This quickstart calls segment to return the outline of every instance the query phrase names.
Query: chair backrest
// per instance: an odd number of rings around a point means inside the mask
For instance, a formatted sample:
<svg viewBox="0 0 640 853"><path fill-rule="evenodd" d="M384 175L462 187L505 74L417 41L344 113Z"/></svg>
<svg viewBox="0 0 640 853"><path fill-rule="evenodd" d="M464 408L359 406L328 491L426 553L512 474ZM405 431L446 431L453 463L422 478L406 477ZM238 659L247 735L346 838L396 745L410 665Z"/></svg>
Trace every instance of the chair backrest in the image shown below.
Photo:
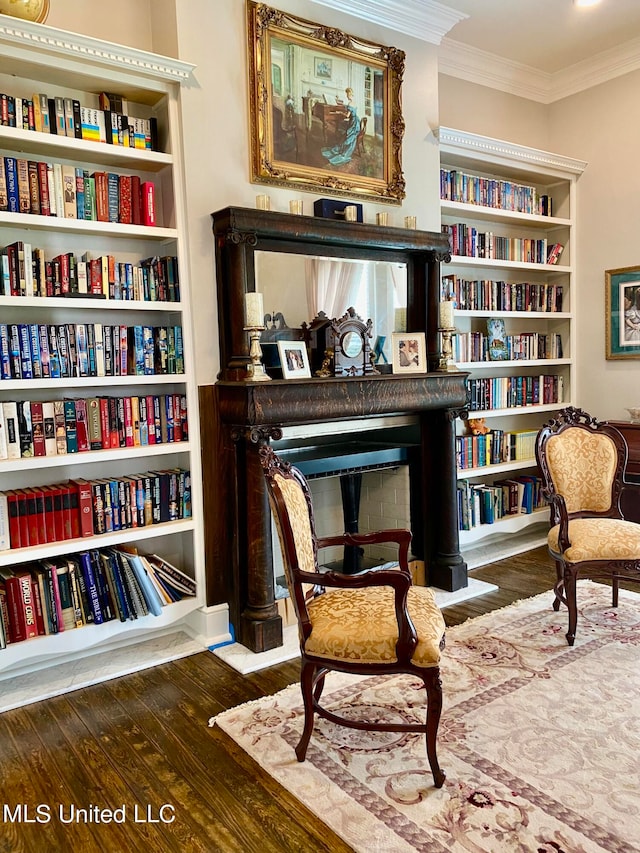
<svg viewBox="0 0 640 853"><path fill-rule="evenodd" d="M304 605L304 590L302 584L309 581L301 578L300 573L317 573L317 540L310 492L306 480L299 470L283 460L267 445L260 448L259 455L265 476L270 504L281 546L288 588L299 620L306 618L306 609Z"/></svg>
<svg viewBox="0 0 640 853"><path fill-rule="evenodd" d="M560 412L556 418L546 423L538 434L536 442L536 457L541 470L546 489L563 496L569 515L592 514L607 516L620 516L619 501L628 452L624 437L616 428L606 423L601 423L580 409L568 407Z"/></svg>

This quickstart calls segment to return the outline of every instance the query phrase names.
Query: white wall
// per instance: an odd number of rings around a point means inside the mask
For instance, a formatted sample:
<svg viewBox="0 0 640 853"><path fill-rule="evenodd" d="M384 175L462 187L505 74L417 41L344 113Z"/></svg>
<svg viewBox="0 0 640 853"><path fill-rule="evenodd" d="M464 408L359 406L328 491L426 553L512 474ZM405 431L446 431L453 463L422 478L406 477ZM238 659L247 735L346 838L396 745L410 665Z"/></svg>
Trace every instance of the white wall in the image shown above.
<svg viewBox="0 0 640 853"><path fill-rule="evenodd" d="M577 358L579 403L584 409L600 419L630 419L625 407L640 404L640 360L605 360L605 270L631 266L640 267L640 188L639 161L640 105L638 98L640 72L634 72L558 102L550 107L550 138L560 151L587 161L588 165L578 183L578 241Z"/></svg>

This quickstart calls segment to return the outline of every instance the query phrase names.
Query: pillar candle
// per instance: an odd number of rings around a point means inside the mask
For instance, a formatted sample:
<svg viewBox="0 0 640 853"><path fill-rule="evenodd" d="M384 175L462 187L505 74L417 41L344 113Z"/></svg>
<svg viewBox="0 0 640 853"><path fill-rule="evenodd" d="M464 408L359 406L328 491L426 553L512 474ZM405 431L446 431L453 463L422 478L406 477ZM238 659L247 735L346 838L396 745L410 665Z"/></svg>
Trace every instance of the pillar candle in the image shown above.
<svg viewBox="0 0 640 853"><path fill-rule="evenodd" d="M454 328L454 305L453 301L444 301L439 303L439 328L444 329L449 329Z"/></svg>
<svg viewBox="0 0 640 853"><path fill-rule="evenodd" d="M261 293L257 292L248 292L245 296L246 322L246 326L252 328L264 326L264 320L263 297Z"/></svg>

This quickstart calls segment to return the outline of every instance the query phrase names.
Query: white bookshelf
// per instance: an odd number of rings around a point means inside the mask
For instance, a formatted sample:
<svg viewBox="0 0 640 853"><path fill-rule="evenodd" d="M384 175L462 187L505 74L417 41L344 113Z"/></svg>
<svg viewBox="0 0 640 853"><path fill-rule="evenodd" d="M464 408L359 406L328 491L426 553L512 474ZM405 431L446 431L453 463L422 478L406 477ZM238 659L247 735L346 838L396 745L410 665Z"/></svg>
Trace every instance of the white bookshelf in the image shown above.
<svg viewBox="0 0 640 853"><path fill-rule="evenodd" d="M449 275L467 281L549 284L563 287L562 309L558 311L528 310L494 310L495 306L480 303L471 308L465 305L454 313L458 333L486 332L488 318L503 318L507 335L531 332L560 335L562 339L562 358L494 361L464 361L457 366L470 373L469 379L501 377L556 375L563 378L563 396L560 402L469 411L469 418L485 418L488 427L509 431L538 429L551 413L576 401L575 338L576 258L576 203L577 181L587 163L560 155L442 126L438 133L441 168L461 172L470 176L501 180L535 188L537 196L548 195L552 200L552 215L489 207L479 203L441 199L441 221L443 225L463 225L504 237L546 239L548 245L558 242L564 247L558 262L553 264L453 255L450 262L442 266L443 279ZM532 513L505 517L495 522L460 531L462 552L485 541L501 544L505 537L521 533L530 527L535 541L536 526L548 524L548 511L541 510ZM458 479L491 485L496 479L536 472L535 459L458 470ZM458 434L466 434L466 425L459 421ZM490 559L491 547L486 548L486 559Z"/></svg>
<svg viewBox="0 0 640 853"><path fill-rule="evenodd" d="M203 646L229 639L226 608L206 608L198 402L194 356L180 114L180 87L190 79L194 67L181 61L0 15L0 91L27 99L37 92L77 99L83 105L97 108L100 91L119 93L128 100L130 115L157 118L159 151L141 150L0 125L0 154L41 161L59 162L90 170L108 170L155 182L157 225L150 227L0 211L0 247L21 240L43 249L47 259L64 252L114 255L118 261L137 263L150 256L178 256L180 302L121 301L109 299L0 296L0 314L2 323L90 323L138 325L181 325L183 335L185 374L6 380L0 381L0 401L25 399L48 400L106 395L129 396L149 393L186 395L190 436L187 441L33 458L0 460L0 491L54 483L76 478L116 477L157 468L190 470L192 516L178 521L116 531L93 537L0 551L0 566L19 570L33 560L127 543L138 546L141 553L159 553L197 580L197 595L164 607L159 618L150 615L126 622L116 620L10 644L0 652L0 679L182 629Z"/></svg>

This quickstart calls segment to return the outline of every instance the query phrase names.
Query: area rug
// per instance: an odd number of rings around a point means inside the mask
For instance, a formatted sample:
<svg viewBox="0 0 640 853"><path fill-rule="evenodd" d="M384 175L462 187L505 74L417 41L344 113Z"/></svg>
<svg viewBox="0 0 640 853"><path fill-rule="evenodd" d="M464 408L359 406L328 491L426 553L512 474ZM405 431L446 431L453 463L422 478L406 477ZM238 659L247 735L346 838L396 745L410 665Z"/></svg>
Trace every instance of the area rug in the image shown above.
<svg viewBox="0 0 640 853"><path fill-rule="evenodd" d="M293 750L302 730L303 712L298 684L277 694L221 713L210 721L225 731L256 761L355 850L364 853L416 851L466 851L470 853L583 853L640 851L640 596L621 590L619 609L611 608L611 589L585 580L579 584L579 620L575 647L566 645L567 613L551 610L552 593L545 593L448 629L441 675L445 696L439 735L439 760L448 777L442 790L435 790L426 759L423 735L358 732L317 719L305 762L297 763ZM424 719L424 691L417 680L407 676L363 677L328 675L324 702L353 715Z"/></svg>

